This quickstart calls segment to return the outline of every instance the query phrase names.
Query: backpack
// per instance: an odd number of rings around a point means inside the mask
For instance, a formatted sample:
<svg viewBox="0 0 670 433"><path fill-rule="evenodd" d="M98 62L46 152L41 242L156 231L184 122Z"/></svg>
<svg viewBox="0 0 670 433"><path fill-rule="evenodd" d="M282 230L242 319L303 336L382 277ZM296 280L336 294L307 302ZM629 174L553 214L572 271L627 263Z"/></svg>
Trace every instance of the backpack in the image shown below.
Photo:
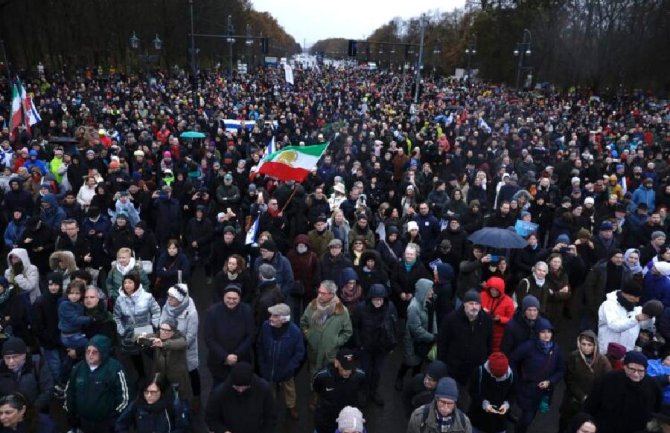
<svg viewBox="0 0 670 433"><path fill-rule="evenodd" d="M420 426L420 433L424 433L426 428L426 422L428 418L429 414L430 406L431 403L427 403L422 406L422 420ZM464 426L466 425L465 420L465 416L463 412L457 408L455 408L456 414L460 423Z"/></svg>

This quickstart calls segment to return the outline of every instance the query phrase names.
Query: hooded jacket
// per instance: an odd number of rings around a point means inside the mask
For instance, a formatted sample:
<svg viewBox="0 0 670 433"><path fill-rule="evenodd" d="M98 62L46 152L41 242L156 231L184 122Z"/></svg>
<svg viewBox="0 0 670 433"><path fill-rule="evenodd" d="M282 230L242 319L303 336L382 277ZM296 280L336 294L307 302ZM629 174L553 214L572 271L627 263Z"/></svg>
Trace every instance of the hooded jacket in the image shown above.
<svg viewBox="0 0 670 433"><path fill-rule="evenodd" d="M607 357L600 354L598 347L598 341L594 332L589 329L580 333L577 339L577 349L572 352L567 358L565 379L566 387L563 405L568 411L568 406L575 404L580 407L591 391L594 381L603 376L612 369ZM579 343L582 338L587 339L595 344L594 352L592 356L587 358L581 350Z"/></svg>
<svg viewBox="0 0 670 433"><path fill-rule="evenodd" d="M55 195L51 194L47 194L42 198L42 202L47 203L51 206L47 209L42 209L40 213L40 219L54 231L60 233L60 228L61 222L66 218L66 214L64 210L60 207L58 203Z"/></svg>
<svg viewBox="0 0 670 433"><path fill-rule="evenodd" d="M49 260L49 266L52 271L57 272L63 272L63 288L67 287L70 282L72 273L78 269L76 262L75 257L73 253L69 251L55 251L50 255ZM60 263L66 263L65 271L60 268Z"/></svg>
<svg viewBox="0 0 670 433"><path fill-rule="evenodd" d="M598 310L598 344L601 354L606 354L608 344L612 342L618 343L626 347L627 351L633 350L641 328L646 329L653 327L653 319L642 322L638 322L635 316L642 312L642 307L638 305L632 311L628 311L619 302L617 298L617 291L613 291L607 294L605 302L603 302Z"/></svg>
<svg viewBox="0 0 670 433"><path fill-rule="evenodd" d="M199 367L198 348L198 332L199 316L196 308L195 303L191 297L187 295L177 309L182 310L175 316L171 314L172 308L166 303L163 308L160 318L161 323L164 319L171 318L177 321L177 330L181 332L186 338L187 342L187 363L189 372ZM182 309L180 307L186 303L186 307Z"/></svg>
<svg viewBox="0 0 670 433"><path fill-rule="evenodd" d="M432 288L433 284L430 280L422 278L417 281L414 295L407 308L407 312L406 333L403 341L404 349L404 360L405 364L413 366L418 365L423 361L416 352L415 347L417 344L430 345L435 341L438 330L435 315L432 316L432 323L429 323L429 317L428 310L426 305L428 293Z"/></svg>
<svg viewBox="0 0 670 433"><path fill-rule="evenodd" d="M388 292L386 287L380 284L373 284L368 292L366 300L358 304L352 317L352 321L354 333L354 340L357 346L370 353L375 352L387 352L394 349L391 347L395 341L395 330L398 317L395 307L388 297ZM378 308L373 305L371 300L376 297L383 298L384 302L382 306Z"/></svg>
<svg viewBox="0 0 670 433"><path fill-rule="evenodd" d="M101 353L101 364L92 370L85 360L81 361L73 368L65 392L65 402L64 407L70 416L92 422L101 422L120 415L128 404L129 398L127 381L121 364L115 359L110 357L111 342L106 336L97 335L89 340L89 346L93 346Z"/></svg>
<svg viewBox="0 0 670 433"><path fill-rule="evenodd" d="M481 301L482 309L490 315L493 320L493 330L492 351L500 351L505 327L513 317L515 309L514 304L511 298L505 294L505 286L503 284L498 287L499 294L496 298L491 295L491 287L486 287L481 293ZM496 316L500 319L495 320Z"/></svg>
<svg viewBox="0 0 670 433"><path fill-rule="evenodd" d="M39 271L36 266L32 264L26 250L22 248L13 248L7 256L7 268L4 274L5 278L16 287L20 288L22 293L27 293L30 299L30 303L33 304L40 294L39 283ZM11 256L15 256L20 259L23 265L23 271L15 276L12 266L10 258Z"/></svg>
<svg viewBox="0 0 670 433"><path fill-rule="evenodd" d="M305 299L310 300L316 297L315 290L319 283L319 256L313 250L310 238L304 234L300 234L295 237L293 248L288 252L286 256L290 263L292 268L295 281L299 281L303 283L305 288ZM301 254L296 251L296 246L301 243L307 246L307 251Z"/></svg>

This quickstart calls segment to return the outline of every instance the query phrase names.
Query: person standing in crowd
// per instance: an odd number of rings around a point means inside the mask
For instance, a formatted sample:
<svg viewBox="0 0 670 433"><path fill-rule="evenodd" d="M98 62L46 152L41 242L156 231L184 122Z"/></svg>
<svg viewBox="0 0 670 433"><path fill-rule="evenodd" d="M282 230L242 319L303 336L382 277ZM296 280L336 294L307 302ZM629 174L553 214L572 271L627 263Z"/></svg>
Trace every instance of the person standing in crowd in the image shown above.
<svg viewBox="0 0 670 433"><path fill-rule="evenodd" d="M339 413L345 406L359 406L362 402L366 377L364 372L356 367L357 363L354 352L346 348L340 348L332 363L315 375L312 382L312 388L318 397L318 402L315 408L315 433L328 433L335 430L337 425L336 420Z"/></svg>
<svg viewBox="0 0 670 433"><path fill-rule="evenodd" d="M342 282L341 274L343 269L349 267L354 267L351 261L343 251L343 242L339 239L332 239L328 245L328 252L322 256L319 264L320 276L321 281L329 280L334 282L339 287Z"/></svg>
<svg viewBox="0 0 670 433"><path fill-rule="evenodd" d="M186 354L186 359L193 396L192 405L195 409L199 409L201 385L199 372L198 339L198 332L199 316L194 301L190 296L187 284L177 284L169 289L167 295L167 300L162 310L160 320L162 322L167 319L171 319L176 321L176 330L185 336L187 345Z"/></svg>
<svg viewBox="0 0 670 433"><path fill-rule="evenodd" d="M89 340L85 355L85 359L79 362L72 371L69 381L65 390L65 402L64 407L68 414L68 423L74 429L79 428L85 433L116 433L114 428L116 420L125 409L129 401L128 386L125 374L121 365L118 361L110 356L111 342L106 336L97 335Z"/></svg>
<svg viewBox="0 0 670 433"><path fill-rule="evenodd" d="M263 379L255 375L252 366L247 362L241 360L233 365L226 380L214 387L207 404L205 415L205 421L210 431L214 432L255 433L274 433L277 421L276 408L269 384Z"/></svg>
<svg viewBox="0 0 670 433"><path fill-rule="evenodd" d="M282 391L289 416L294 420L299 420L299 414L296 404L296 390L294 378L305 355L304 341L299 327L291 321L291 311L289 306L281 302L268 308L269 318L262 323L257 343L257 353L260 376L274 386L273 390L279 387Z"/></svg>
<svg viewBox="0 0 670 433"><path fill-rule="evenodd" d="M434 400L415 409L410 418L407 430L407 433L433 433L456 432L473 433L473 428L470 420L456 405L459 399L459 393L458 386L455 380L449 377L443 377L438 383L435 392Z"/></svg>
<svg viewBox="0 0 670 433"><path fill-rule="evenodd" d="M177 328L177 321L169 317L161 321L157 333L147 337L150 341L150 346L153 350L153 355L152 372L163 377L170 383L178 386L180 398L190 403L193 397L186 359L187 342L185 337Z"/></svg>
<svg viewBox="0 0 670 433"><path fill-rule="evenodd" d="M274 268L275 272L274 278L275 282L281 290L281 293L284 299L289 299L294 280L293 272L289 260L279 252L277 245L272 240L268 240L260 244L260 257L256 258L253 264L253 276L259 276L259 269L263 264L270 265Z"/></svg>
<svg viewBox="0 0 670 433"><path fill-rule="evenodd" d="M548 412L553 394L557 386L563 379L565 368L562 352L558 346L553 340L554 329L550 322L542 318L537 321L535 328L537 335L537 339L528 341L522 344L512 353L510 360L516 375L519 379L516 389L516 399L521 410L521 414L515 426L515 433L525 433L535 417L538 411L543 414Z"/></svg>
<svg viewBox="0 0 670 433"><path fill-rule="evenodd" d="M660 409L662 398L661 390L652 378L646 375L648 360L643 354L633 351L628 351L624 358L624 371L614 371L606 374L594 382L593 387L585 402L584 410L594 417L597 425L601 431L615 433L635 432L644 430L646 423L652 419L652 414Z"/></svg>
<svg viewBox="0 0 670 433"><path fill-rule="evenodd" d="M191 265L186 255L181 251L180 242L176 239L170 239L166 241L166 248L159 256L154 267L154 273L156 276L155 284L153 293L157 300L162 304L164 303L167 290L176 284L181 283L187 283L190 277L191 269Z"/></svg>
<svg viewBox="0 0 670 433"><path fill-rule="evenodd" d="M595 330L597 326L599 307L606 298L606 294L616 291L621 291L632 276L627 268L623 264L623 254L620 250L616 249L611 251L607 259L604 259L595 264L587 276L582 288L584 294L585 304L585 319L589 328Z"/></svg>
<svg viewBox="0 0 670 433"><path fill-rule="evenodd" d="M421 279L431 279L431 275L419 259L421 250L417 244L409 243L405 248L402 259L391 271L390 280L391 278L392 299L398 310L398 313L401 318L407 318L407 310L411 300L415 295L415 287L417 282Z"/></svg>
<svg viewBox="0 0 670 433"><path fill-rule="evenodd" d="M54 433L58 431L54 422L46 413L38 412L28 398L18 391L0 396L0 423L2 426L0 432L4 433L23 432L48 433Z"/></svg>
<svg viewBox="0 0 670 433"><path fill-rule="evenodd" d="M133 252L130 248L123 247L116 252L116 261L112 263L112 267L107 276L105 287L110 298L114 301L118 298L123 278L126 274L133 273L139 275L142 286L146 291L150 291L150 284L149 279L140 262L135 259Z"/></svg>
<svg viewBox="0 0 670 433"><path fill-rule="evenodd" d="M243 360L246 364L251 361L253 340L255 334L253 314L250 305L241 302L241 292L240 287L234 284L229 284L222 292L222 301L209 307L205 314L204 327L205 333L204 337L208 350L207 365L213 377L213 388L224 382L230 373L232 367Z"/></svg>
<svg viewBox="0 0 670 433"><path fill-rule="evenodd" d="M488 358L486 362L477 369L470 384L469 392L472 399L468 415L475 430L486 433L497 433L506 431L506 416L514 399L514 387L516 379L509 365L509 360L503 353L494 351Z"/></svg>
<svg viewBox="0 0 670 433"><path fill-rule="evenodd" d="M40 294L40 285L39 271L36 266L32 264L27 251L22 248L13 248L7 256L7 268L4 273L5 278L14 286L16 290L28 297L30 304L33 304Z"/></svg>
<svg viewBox="0 0 670 433"><path fill-rule="evenodd" d="M503 339L501 345L501 351L508 356L519 346L524 342L531 339L536 335L535 328L536 321L540 318L540 304L537 298L531 294L523 298L523 299L520 307L512 318L505 327L503 335Z"/></svg>
<svg viewBox="0 0 670 433"><path fill-rule="evenodd" d="M271 264L263 263L257 270L257 295L253 302L253 306L256 329L259 329L263 322L269 318L268 308L284 301L285 299L277 282L277 276L275 268Z"/></svg>
<svg viewBox="0 0 670 433"><path fill-rule="evenodd" d="M365 424L365 420L361 411L357 408L350 406L345 406L340 412L336 420L337 424L337 429L334 433L366 433Z"/></svg>
<svg viewBox="0 0 670 433"><path fill-rule="evenodd" d="M514 313L514 305L512 299L505 294L505 283L503 279L499 277L491 277L486 281L484 289L481 294L482 304L482 309L490 316L493 321L493 331L492 348L493 352L500 351L505 327L513 317Z"/></svg>
<svg viewBox="0 0 670 433"><path fill-rule="evenodd" d="M440 379L447 376L447 366L441 360L434 360L426 368L426 372L417 374L411 379L407 386L404 387L402 395L403 402L406 414L408 418L415 409L425 404L433 401L436 387Z"/></svg>
<svg viewBox="0 0 670 433"><path fill-rule="evenodd" d="M32 403L36 410L42 413L48 413L53 395L54 381L50 371L38 354L34 358L29 353L24 341L16 337L9 337L2 346L2 363L0 367L0 395L7 395L15 392L19 392Z"/></svg>

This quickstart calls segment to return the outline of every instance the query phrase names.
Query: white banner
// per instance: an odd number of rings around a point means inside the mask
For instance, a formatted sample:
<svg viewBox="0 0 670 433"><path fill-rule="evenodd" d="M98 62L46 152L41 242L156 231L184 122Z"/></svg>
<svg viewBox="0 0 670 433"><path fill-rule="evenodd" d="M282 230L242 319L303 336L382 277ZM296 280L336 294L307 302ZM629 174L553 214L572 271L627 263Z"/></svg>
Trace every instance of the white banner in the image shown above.
<svg viewBox="0 0 670 433"><path fill-rule="evenodd" d="M284 65L285 75L285 79L288 84L294 85L294 81L293 70L291 66L287 63L285 64Z"/></svg>

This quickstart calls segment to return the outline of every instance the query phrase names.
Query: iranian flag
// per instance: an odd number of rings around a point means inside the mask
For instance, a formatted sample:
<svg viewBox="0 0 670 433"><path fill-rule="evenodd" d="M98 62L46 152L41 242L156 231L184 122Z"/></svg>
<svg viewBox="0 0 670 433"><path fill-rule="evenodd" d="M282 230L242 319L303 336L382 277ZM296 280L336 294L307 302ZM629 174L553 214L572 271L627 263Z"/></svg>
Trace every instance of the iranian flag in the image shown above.
<svg viewBox="0 0 670 433"><path fill-rule="evenodd" d="M262 160L262 164L259 168L259 173L274 177L284 181L293 180L301 182L305 179L316 165L327 147L329 143L324 143L319 145L307 146L287 146L276 152L272 153Z"/></svg>
<svg viewBox="0 0 670 433"><path fill-rule="evenodd" d="M18 86L15 83L12 87L12 101L10 122L9 129L11 134L22 122L22 106L23 106Z"/></svg>

